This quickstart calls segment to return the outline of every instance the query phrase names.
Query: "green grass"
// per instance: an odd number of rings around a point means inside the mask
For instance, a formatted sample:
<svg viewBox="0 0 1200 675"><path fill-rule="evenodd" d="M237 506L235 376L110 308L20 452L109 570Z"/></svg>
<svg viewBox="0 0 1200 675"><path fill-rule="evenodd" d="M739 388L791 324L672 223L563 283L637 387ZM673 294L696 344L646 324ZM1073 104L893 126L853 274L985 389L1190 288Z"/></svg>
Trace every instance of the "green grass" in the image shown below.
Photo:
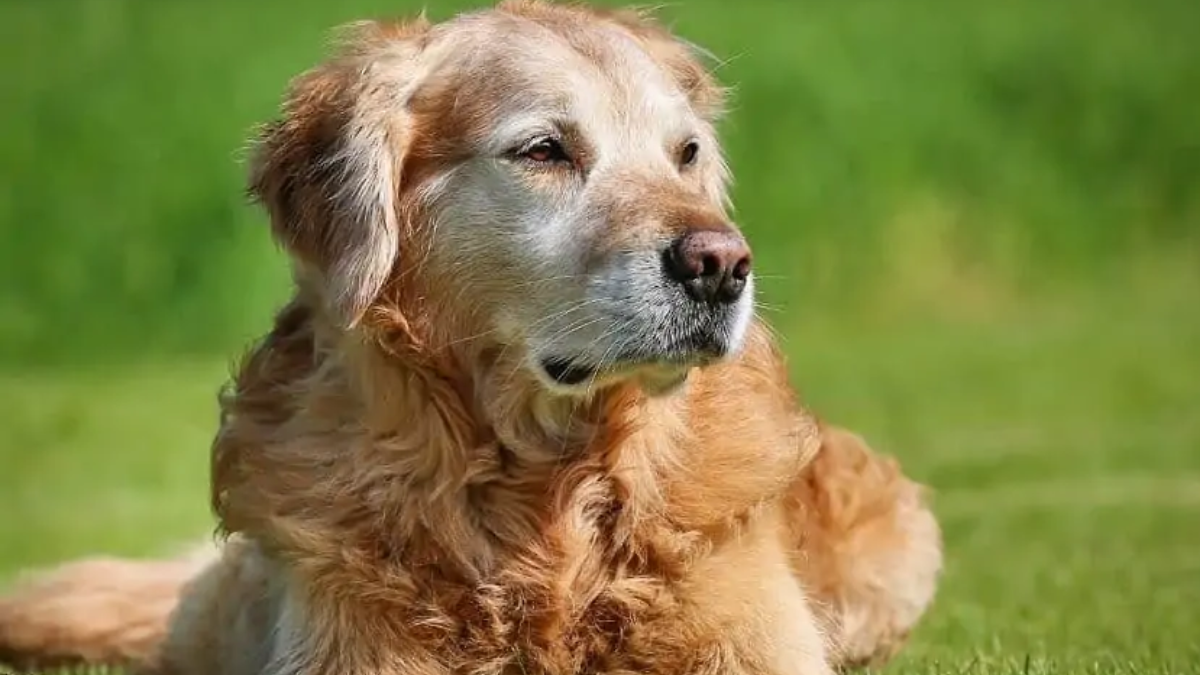
<svg viewBox="0 0 1200 675"><path fill-rule="evenodd" d="M755 244L769 318L778 326L805 398L825 416L863 432L879 449L900 455L908 471L933 486L947 541L947 571L936 605L891 673L1200 673L1200 291L1200 4L1186 0L1011 0L1004 2L844 0L762 1L685 0L664 10L680 30L727 59L719 73L737 87L734 112L724 127L737 182L738 215ZM286 79L318 58L326 29L353 17L411 12L405 0L160 2L147 0L0 1L0 48L7 64L0 126L0 584L26 568L94 552L150 556L207 534L206 453L216 420L215 397L230 358L263 326L285 288L286 275L258 213L241 198L240 148L250 126L270 116ZM435 18L465 4L457 1L429 7Z"/></svg>

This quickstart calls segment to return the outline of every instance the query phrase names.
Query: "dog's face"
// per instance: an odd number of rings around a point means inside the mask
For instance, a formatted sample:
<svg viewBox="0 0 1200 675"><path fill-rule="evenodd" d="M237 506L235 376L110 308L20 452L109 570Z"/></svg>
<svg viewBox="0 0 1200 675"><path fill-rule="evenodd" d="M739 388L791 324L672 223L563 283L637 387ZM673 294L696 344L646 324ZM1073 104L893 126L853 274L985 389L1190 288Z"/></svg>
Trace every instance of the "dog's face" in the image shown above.
<svg viewBox="0 0 1200 675"><path fill-rule="evenodd" d="M720 93L685 45L638 19L522 2L415 31L375 28L340 69L329 66L313 75L319 93L293 97L290 116L269 133L256 178L280 230L301 262L319 268L330 301L350 324L366 309L389 279L422 286L419 296L436 296L444 324L458 326L447 340L482 339L519 352L544 386L568 394L620 379L637 378L652 391L666 390L683 380L690 368L728 356L739 348L752 314L753 284L747 243L725 215L725 170L712 124ZM331 135L299 171L281 164L322 133ZM315 185L279 179L280 170L310 177ZM315 123L297 114L324 107ZM289 123L306 129L280 137Z"/></svg>

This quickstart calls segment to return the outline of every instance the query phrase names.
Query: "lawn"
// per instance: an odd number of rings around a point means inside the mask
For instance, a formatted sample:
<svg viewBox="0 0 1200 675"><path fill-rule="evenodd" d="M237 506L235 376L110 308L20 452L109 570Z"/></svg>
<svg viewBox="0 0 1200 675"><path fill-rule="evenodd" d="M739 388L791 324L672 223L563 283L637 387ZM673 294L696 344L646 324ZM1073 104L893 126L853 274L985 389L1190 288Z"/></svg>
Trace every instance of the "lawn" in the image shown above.
<svg viewBox="0 0 1200 675"><path fill-rule="evenodd" d="M679 29L723 56L722 77L737 85L736 104L725 129L737 182L738 215L757 251L767 318L778 328L803 395L823 416L862 432L878 449L900 456L910 473L930 485L946 535L947 568L937 603L889 674L1200 673L1200 124L1200 4L1183 0L1022 0L985 4L946 0L749 1L684 0L664 10ZM269 116L287 78L318 58L324 30L351 17L409 12L411 1L154 3L148 0L0 1L0 44L8 66L0 135L0 587L26 568L95 552L151 556L208 534L207 447L216 423L215 395L228 366L282 297L286 277L260 218L242 199L239 149L250 125ZM428 3L435 18L464 3Z"/></svg>

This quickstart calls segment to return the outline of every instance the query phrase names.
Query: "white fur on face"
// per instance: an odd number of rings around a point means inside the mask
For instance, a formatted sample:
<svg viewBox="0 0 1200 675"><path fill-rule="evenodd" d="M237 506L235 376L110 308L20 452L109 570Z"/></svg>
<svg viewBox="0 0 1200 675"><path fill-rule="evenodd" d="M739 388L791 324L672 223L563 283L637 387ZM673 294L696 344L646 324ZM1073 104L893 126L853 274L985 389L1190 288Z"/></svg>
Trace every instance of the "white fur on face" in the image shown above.
<svg viewBox="0 0 1200 675"><path fill-rule="evenodd" d="M498 67L507 79L521 83L502 100L488 102L491 124L469 158L438 181L430 263L460 288L454 289L488 312L492 328L506 344L523 348L536 372L550 359L596 370L596 377L622 377L636 371L665 386L681 379L690 367L738 351L750 323L753 304L752 280L736 304L712 307L689 300L681 286L664 275L663 252L674 237L657 205L656 190L670 192L675 201L721 213L725 205L724 169L713 127L697 114L675 82L628 36L615 29L596 28L604 62L586 57L559 40L509 36L514 44L503 50L479 50L456 68L483 77ZM518 158L513 151L544 135L559 138L578 165L545 167ZM678 163L678 150L691 138L701 144L698 162L685 170Z"/></svg>

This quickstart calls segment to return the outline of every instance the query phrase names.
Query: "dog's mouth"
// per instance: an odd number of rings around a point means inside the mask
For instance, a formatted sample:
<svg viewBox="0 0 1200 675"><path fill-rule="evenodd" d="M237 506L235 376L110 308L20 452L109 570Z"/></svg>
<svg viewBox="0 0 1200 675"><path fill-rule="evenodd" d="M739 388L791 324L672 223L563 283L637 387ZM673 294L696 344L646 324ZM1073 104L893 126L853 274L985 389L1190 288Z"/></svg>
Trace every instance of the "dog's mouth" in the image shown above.
<svg viewBox="0 0 1200 675"><path fill-rule="evenodd" d="M541 360L539 365L546 378L553 384L555 389L565 392L575 392L598 389L622 381L636 381L650 395L662 395L673 391L686 381L691 370L711 362L714 357L696 357L686 359L618 359L603 367L566 358L554 357Z"/></svg>
<svg viewBox="0 0 1200 675"><path fill-rule="evenodd" d="M567 359L555 358L550 358L542 361L540 365L548 377L557 384L561 386L574 387L594 379L599 372L598 368L588 365L579 364Z"/></svg>
<svg viewBox="0 0 1200 675"><path fill-rule="evenodd" d="M646 339L622 338L627 343L624 348L612 349L612 344L586 344L576 349L560 347L552 351L534 352L531 366L545 385L555 392L568 395L586 393L624 382L636 383L651 394L672 391L684 382L695 368L702 367L724 360L739 349L740 338L734 338L731 327L712 323L701 330L681 331L665 336L658 334Z"/></svg>

